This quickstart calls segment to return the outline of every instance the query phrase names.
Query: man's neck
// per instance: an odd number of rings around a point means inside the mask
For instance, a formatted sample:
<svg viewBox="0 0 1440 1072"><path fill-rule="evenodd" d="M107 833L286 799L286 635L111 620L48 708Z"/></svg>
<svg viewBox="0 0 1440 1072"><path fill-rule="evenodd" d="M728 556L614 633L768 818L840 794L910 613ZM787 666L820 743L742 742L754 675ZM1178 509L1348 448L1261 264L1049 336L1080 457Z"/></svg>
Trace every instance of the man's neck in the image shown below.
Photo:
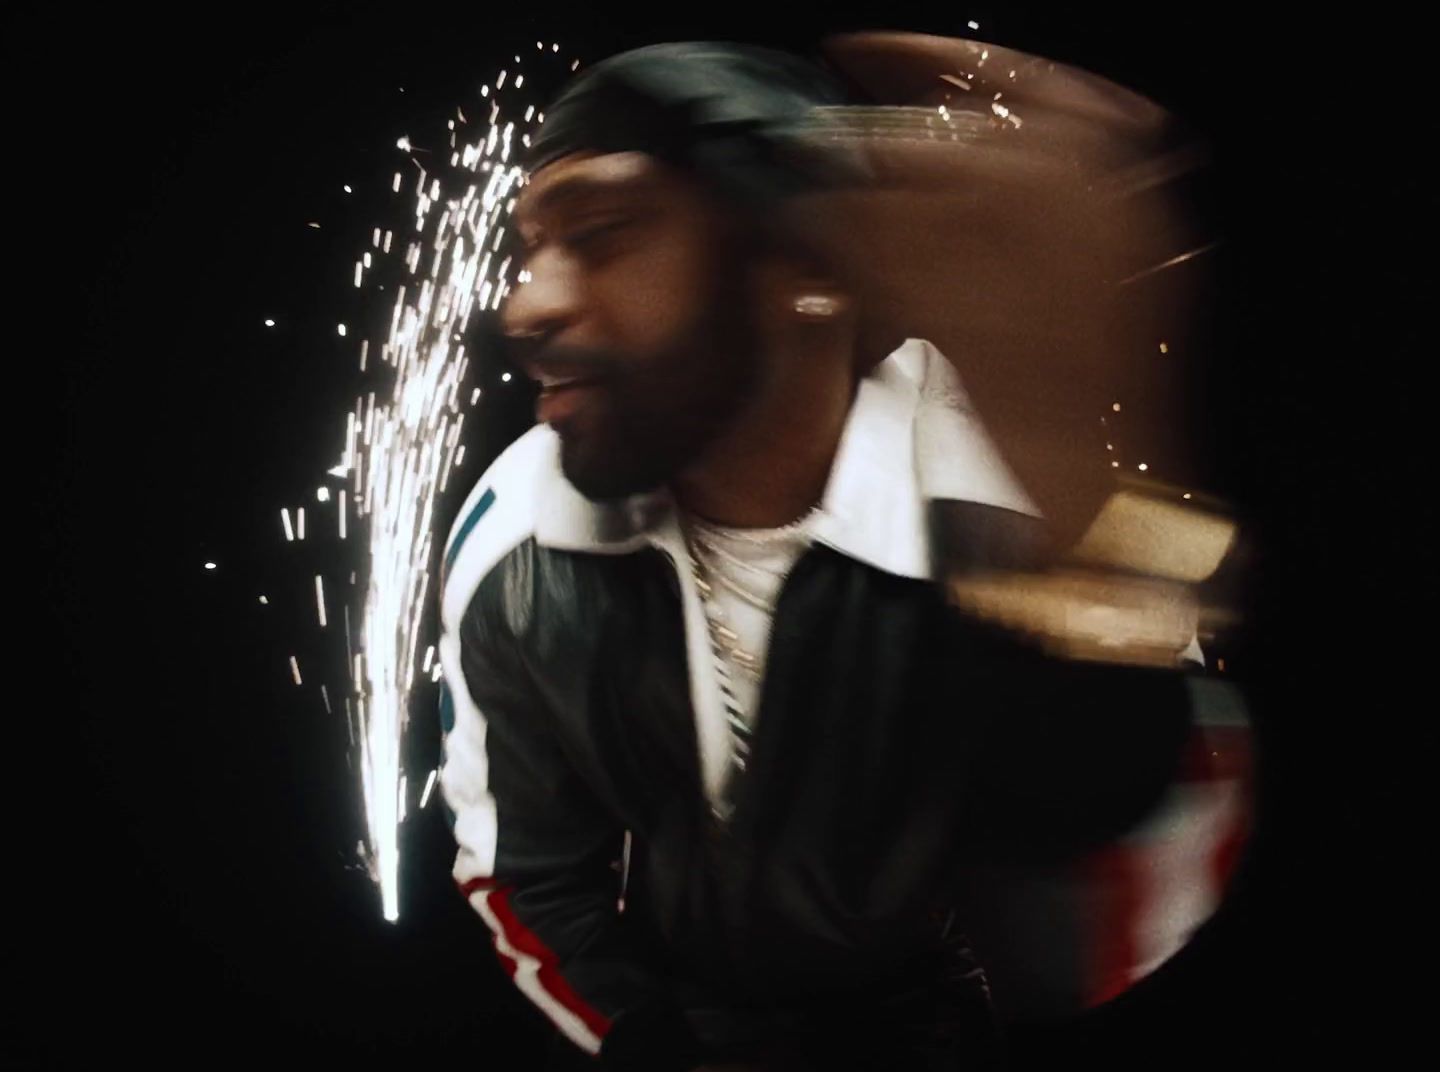
<svg viewBox="0 0 1440 1072"><path fill-rule="evenodd" d="M827 377L814 375L828 366L817 362L803 379L767 393L708 448L701 458L672 483L672 491L680 508L718 524L741 528L771 528L785 525L803 516L821 502L859 383L847 365L829 365L835 372Z"/></svg>

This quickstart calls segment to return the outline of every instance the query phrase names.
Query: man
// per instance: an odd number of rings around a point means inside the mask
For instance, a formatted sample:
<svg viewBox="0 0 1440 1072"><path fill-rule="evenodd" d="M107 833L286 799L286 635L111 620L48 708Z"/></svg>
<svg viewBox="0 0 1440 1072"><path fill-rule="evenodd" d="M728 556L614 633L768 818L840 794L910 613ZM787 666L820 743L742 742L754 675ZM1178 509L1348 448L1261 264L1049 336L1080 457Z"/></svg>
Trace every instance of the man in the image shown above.
<svg viewBox="0 0 1440 1072"><path fill-rule="evenodd" d="M589 70L551 106L515 216L524 264L502 314L517 365L540 386L536 427L508 449L475 486L446 547L443 603L446 755L441 781L459 847L455 874L515 981L577 1049L614 1068L682 1070L733 1059L773 1068L953 1068L991 1060L995 1040L984 977L970 958L953 907L957 876L972 859L1075 851L1131 827L1163 791L1186 739L1187 705L1179 675L1165 668L1068 663L987 620L977 603L955 609L936 580L1043 563L1044 526L967 406L954 370L932 346L912 338L888 355L868 351L857 300L785 212L789 196L837 178L787 140L812 106L837 99L817 73L793 58L736 46L678 45L629 52Z"/></svg>

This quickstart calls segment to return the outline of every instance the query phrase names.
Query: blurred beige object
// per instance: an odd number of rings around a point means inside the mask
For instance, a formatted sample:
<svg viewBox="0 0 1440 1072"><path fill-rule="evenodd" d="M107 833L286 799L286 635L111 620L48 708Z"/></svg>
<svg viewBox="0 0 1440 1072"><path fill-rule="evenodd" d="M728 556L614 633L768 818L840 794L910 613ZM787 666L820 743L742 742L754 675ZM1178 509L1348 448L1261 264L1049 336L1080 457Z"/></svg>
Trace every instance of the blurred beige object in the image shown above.
<svg viewBox="0 0 1440 1072"><path fill-rule="evenodd" d="M1228 519L1124 489L1109 498L1072 553L1073 559L1090 565L1119 569L1192 584L1206 580L1214 573L1235 539L1235 525Z"/></svg>
<svg viewBox="0 0 1440 1072"><path fill-rule="evenodd" d="M1093 74L981 42L909 34L871 33L833 38L823 46L827 59L875 102L863 107L821 109L812 127L813 140L844 148L862 161L871 181L861 189L835 190L798 199L796 209L860 299L862 356L877 359L907 337L928 338L956 366L977 412L1019 481L1050 522L1060 545L1072 545L1087 529L1116 487L1105 422L1125 386L1125 448L1163 474L1190 450L1182 394L1186 381L1181 353L1159 354L1154 340L1183 338L1190 311L1189 268L1154 270L1202 244L1173 190L1173 180L1196 165L1195 149L1175 142L1170 116L1153 102Z"/></svg>
<svg viewBox="0 0 1440 1072"><path fill-rule="evenodd" d="M1078 571L1057 571L1043 574L1024 573L996 574L952 579L947 589L952 603L961 610L1029 638L1054 655L1081 660L1163 667L1177 665L1196 632L1199 610L1187 586L1152 579L1090 574Z"/></svg>

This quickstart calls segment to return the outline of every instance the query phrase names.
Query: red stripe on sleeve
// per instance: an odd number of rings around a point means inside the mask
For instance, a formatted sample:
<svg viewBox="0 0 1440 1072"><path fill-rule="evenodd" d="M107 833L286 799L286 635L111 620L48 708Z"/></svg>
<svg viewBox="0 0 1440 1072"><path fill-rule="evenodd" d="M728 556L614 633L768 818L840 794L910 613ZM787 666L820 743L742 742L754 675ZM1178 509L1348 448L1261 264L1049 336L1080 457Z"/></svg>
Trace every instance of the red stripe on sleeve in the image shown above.
<svg viewBox="0 0 1440 1072"><path fill-rule="evenodd" d="M1135 931L1141 908L1142 886L1138 863L1132 851L1122 847L1114 847L1096 854L1087 865L1087 881L1097 893L1097 909L1094 920L1094 930L1085 942L1089 948L1085 1001L1090 1007L1111 1000L1130 987L1138 956Z"/></svg>
<svg viewBox="0 0 1440 1072"><path fill-rule="evenodd" d="M502 927L505 937L513 948L536 959L539 963L538 979L546 991L563 1006L580 1018L585 1025L599 1037L604 1038L613 1022L580 997L560 973L556 955L537 935L523 924L514 913L509 903L510 888L501 887L488 894L486 900Z"/></svg>

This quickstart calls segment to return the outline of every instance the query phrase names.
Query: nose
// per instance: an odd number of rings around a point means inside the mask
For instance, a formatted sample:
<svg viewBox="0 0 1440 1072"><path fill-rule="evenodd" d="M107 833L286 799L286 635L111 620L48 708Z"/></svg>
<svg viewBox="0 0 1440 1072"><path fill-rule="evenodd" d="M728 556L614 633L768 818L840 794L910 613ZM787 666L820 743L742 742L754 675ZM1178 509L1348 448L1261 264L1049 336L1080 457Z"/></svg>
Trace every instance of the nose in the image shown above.
<svg viewBox="0 0 1440 1072"><path fill-rule="evenodd" d="M580 290L577 268L572 259L563 255L559 249L547 248L539 251L526 263L501 310L501 330L508 338L531 339L552 335L570 324L579 314Z"/></svg>

